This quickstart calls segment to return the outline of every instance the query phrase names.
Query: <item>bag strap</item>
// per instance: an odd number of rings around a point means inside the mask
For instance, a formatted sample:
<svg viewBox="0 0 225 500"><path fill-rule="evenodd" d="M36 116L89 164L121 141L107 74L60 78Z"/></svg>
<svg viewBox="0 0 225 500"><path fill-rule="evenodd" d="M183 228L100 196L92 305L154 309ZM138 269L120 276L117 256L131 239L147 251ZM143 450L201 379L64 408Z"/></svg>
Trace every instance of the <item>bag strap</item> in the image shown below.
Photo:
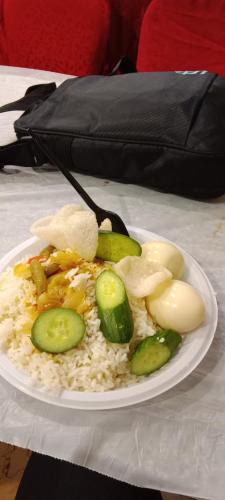
<svg viewBox="0 0 225 500"><path fill-rule="evenodd" d="M47 160L43 153L39 150L31 137L24 137L19 139L19 140L5 146L0 147L0 169L7 165L34 166L40 166ZM53 93L56 88L56 83L48 83L46 84L41 84L32 86L28 88L24 96L20 99L0 107L0 113L11 111L19 110L27 112L35 105L39 104L49 97Z"/></svg>
<svg viewBox="0 0 225 500"><path fill-rule="evenodd" d="M48 161L48 160L38 148L37 143L36 145L31 137L21 137L16 142L0 147L0 170L6 165L35 166L39 166ZM29 112L34 106L39 104L49 97L56 89L56 83L48 83L46 84L41 84L32 86L28 88L23 98L7 104L0 107L0 113L18 110L24 111L25 114ZM116 75L118 73L132 73L136 72L136 68L134 64L128 56L123 56L118 62L113 69L110 76Z"/></svg>
<svg viewBox="0 0 225 500"><path fill-rule="evenodd" d="M117 62L110 74L110 76L113 76L117 74L118 73L126 74L130 73L134 73L138 71L137 70L135 65L131 59L130 60L129 56L125 55Z"/></svg>
<svg viewBox="0 0 225 500"><path fill-rule="evenodd" d="M46 84L40 84L29 87L26 91L25 95L21 98L13 102L7 104L0 107L0 113L17 110L25 111L29 108L34 104L40 101L43 101L51 95L56 89L56 83L48 83Z"/></svg>
<svg viewBox="0 0 225 500"><path fill-rule="evenodd" d="M0 169L3 169L7 165L17 165L27 167L31 167L40 166L44 163L48 161L44 156L40 150L38 150L32 138L24 138L26 139L21 139L15 142L5 146L0 147Z"/></svg>

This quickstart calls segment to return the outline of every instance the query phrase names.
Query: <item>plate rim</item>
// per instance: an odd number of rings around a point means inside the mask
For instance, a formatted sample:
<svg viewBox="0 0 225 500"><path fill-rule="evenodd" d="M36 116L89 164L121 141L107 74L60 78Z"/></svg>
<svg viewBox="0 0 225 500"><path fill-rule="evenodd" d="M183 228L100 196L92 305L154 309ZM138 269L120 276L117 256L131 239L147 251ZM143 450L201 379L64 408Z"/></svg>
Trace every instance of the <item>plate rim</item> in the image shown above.
<svg viewBox="0 0 225 500"><path fill-rule="evenodd" d="M28 382L27 385L19 380L5 368L0 365L0 375L9 383L18 390L31 397L42 402L56 406L61 407L80 410L92 410L94 411L116 409L132 406L154 398L166 392L177 385L189 375L193 372L203 359L211 346L216 331L218 320L218 308L216 298L216 294L207 276L202 268L192 256L178 244L156 233L134 226L126 226L130 232L139 233L144 237L146 232L146 237L168 242L174 245L195 265L202 276L208 288L214 316L213 323L207 336L207 340L200 353L193 357L193 362L186 366L176 374L170 377L169 381L159 384L154 388L148 388L149 379L140 383L133 384L127 387L101 392L59 391L63 394L71 394L72 398L63 399L37 386ZM39 242L43 244L38 238L34 236L25 240L4 255L0 260L0 274L4 271L13 259L21 252L32 245ZM20 373L24 377L29 379L28 375L24 373L11 362L12 369ZM58 397L56 402L53 397ZM88 394L88 401L85 399ZM4 356L8 357L5 352ZM133 397L134 401L130 401Z"/></svg>

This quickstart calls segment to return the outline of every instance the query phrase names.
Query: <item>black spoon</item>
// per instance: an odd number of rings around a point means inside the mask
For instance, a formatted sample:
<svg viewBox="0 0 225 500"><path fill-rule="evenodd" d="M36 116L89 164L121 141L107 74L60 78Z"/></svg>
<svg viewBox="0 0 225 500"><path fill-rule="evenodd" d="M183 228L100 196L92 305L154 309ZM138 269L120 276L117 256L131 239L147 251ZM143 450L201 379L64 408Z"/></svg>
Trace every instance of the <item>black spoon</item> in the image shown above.
<svg viewBox="0 0 225 500"><path fill-rule="evenodd" d="M70 183L78 193L93 212L95 213L98 224L99 226L105 218L109 218L112 224L112 231L119 233L129 236L129 234L124 223L121 218L117 214L107 210L103 209L96 205L96 204L90 197L84 189L68 170L63 165L59 165L57 161L57 167Z"/></svg>

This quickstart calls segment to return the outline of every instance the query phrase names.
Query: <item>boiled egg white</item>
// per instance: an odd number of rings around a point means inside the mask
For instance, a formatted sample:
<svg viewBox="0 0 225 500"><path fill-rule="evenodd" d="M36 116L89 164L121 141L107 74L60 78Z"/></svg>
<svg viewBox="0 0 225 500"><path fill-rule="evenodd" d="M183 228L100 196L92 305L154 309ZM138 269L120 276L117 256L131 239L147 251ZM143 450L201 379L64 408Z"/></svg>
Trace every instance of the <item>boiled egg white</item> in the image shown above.
<svg viewBox="0 0 225 500"><path fill-rule="evenodd" d="M158 286L154 293L146 298L146 306L151 316L160 327L167 329L173 329L180 333L185 333L193 330L199 327L204 320L205 312L204 304L202 299L198 292L189 284L178 280L170 280Z"/></svg>
<svg viewBox="0 0 225 500"><path fill-rule="evenodd" d="M143 244L142 247L142 257L150 261L156 262L160 264L171 272L174 278L178 279L182 276L184 269L184 259L181 253L173 244L161 241L151 241Z"/></svg>

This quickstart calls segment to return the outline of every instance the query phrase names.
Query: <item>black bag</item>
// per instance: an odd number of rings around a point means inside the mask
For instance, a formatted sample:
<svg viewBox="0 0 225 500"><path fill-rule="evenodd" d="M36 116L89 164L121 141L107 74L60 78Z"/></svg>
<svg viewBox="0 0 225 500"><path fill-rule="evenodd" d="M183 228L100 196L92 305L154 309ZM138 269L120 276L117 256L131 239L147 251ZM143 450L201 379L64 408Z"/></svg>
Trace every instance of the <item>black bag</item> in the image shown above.
<svg viewBox="0 0 225 500"><path fill-rule="evenodd" d="M53 84L30 88L25 98L16 102L17 109L26 109L25 113L15 122L15 130L19 139L18 143L0 149L0 164L40 165L49 161L54 165L82 173L151 187L161 191L196 197L217 197L225 193L225 78L204 71L152 73L138 73L110 76L91 76L68 79L56 89ZM2 111L16 108L12 105L3 107Z"/></svg>

